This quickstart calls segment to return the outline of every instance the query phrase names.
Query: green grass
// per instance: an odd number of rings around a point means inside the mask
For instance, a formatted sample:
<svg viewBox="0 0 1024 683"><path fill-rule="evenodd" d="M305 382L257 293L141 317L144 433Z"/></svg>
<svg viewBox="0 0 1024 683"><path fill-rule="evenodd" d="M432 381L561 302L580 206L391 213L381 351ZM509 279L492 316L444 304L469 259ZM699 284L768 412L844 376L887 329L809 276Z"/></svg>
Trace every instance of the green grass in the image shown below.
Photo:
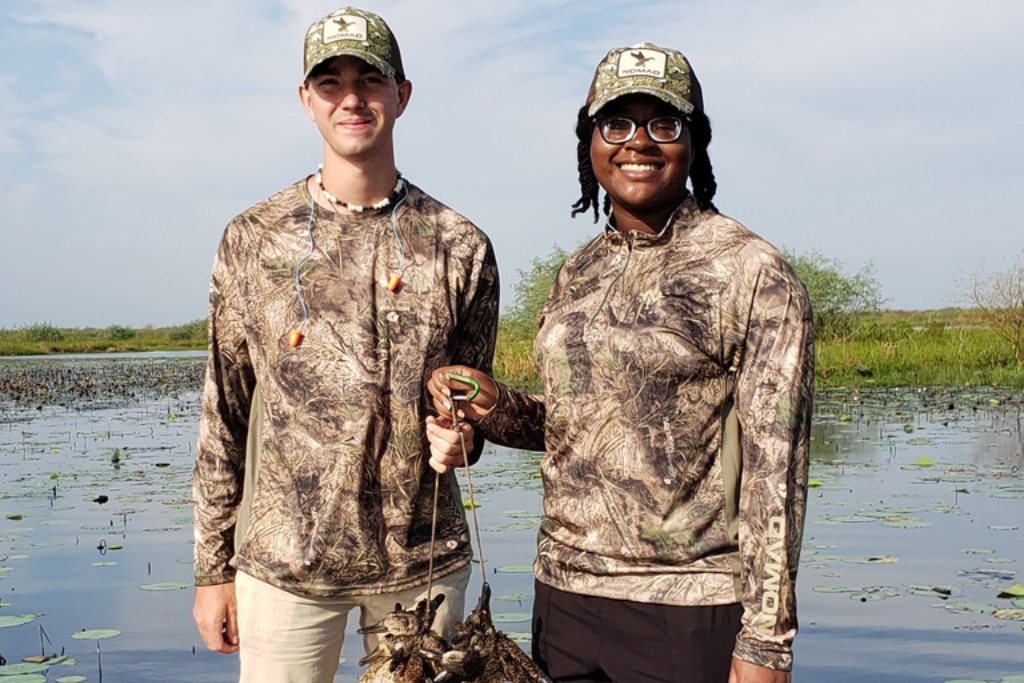
<svg viewBox="0 0 1024 683"><path fill-rule="evenodd" d="M81 353L130 352L166 350L203 349L206 345L206 320L197 320L181 325L161 328L147 327L138 329L115 325L104 328L59 328L46 323L37 324L12 330L0 330L0 355L9 356Z"/></svg>
<svg viewBox="0 0 1024 683"><path fill-rule="evenodd" d="M947 309L932 311L886 311L858 316L843 338L817 340L816 382L820 388L844 386L947 386L982 385L1024 388L1024 370L1015 364L1012 346L983 324L977 312L967 309ZM198 320L174 327L132 329L120 326L101 328L58 328L45 323L12 330L0 330L0 355L21 355L193 349L206 348L205 320ZM511 385L531 389L539 389L532 353L535 330L532 324L503 321L499 328L498 347L494 364L495 377Z"/></svg>
<svg viewBox="0 0 1024 683"><path fill-rule="evenodd" d="M911 312L887 311L858 317L850 334L842 339L822 339L817 345L816 379L819 386L918 386L983 385L1024 388L1024 368L1017 367L1012 346L983 324L976 310L944 309L939 311Z"/></svg>
<svg viewBox="0 0 1024 683"><path fill-rule="evenodd" d="M996 386L1010 388L1024 388L1024 369L1017 366L1011 346L983 324L977 311L957 309L944 309L931 311L887 311L861 315L851 321L850 331L844 338L818 339L816 343L816 385L820 388L851 386ZM538 383L532 361L532 341L534 330L524 325L503 324L499 333L499 343L494 365L496 377L513 385L537 389Z"/></svg>

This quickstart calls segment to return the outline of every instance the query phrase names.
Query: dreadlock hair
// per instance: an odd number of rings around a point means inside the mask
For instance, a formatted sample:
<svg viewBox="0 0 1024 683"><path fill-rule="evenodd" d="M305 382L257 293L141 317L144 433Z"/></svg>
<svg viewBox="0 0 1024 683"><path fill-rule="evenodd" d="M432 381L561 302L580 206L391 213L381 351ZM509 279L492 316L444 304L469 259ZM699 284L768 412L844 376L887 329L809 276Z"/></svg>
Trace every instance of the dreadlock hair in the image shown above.
<svg viewBox="0 0 1024 683"><path fill-rule="evenodd" d="M689 177L696 203L700 209L717 212L713 199L717 190L717 186L708 152L712 135L710 121L702 110L696 109L685 118L685 125L689 127L693 152ZM579 110L576 123L578 175L582 195L572 206L571 217L592 210L594 215L594 222L598 222L598 198L600 186L594 173L590 157L591 142L596 125L595 119L588 114L588 106L584 105ZM604 198L603 209L606 215L610 209L610 197L606 194Z"/></svg>
<svg viewBox="0 0 1024 683"><path fill-rule="evenodd" d="M581 195L578 201L572 205L572 218L593 208L594 222L598 222L598 195L599 185L594 174L590 158L590 145L596 124L594 120L588 113L588 105L584 104L578 112L575 132L578 140L577 151L578 174L581 191ZM610 201L606 195L606 204ZM607 205L605 210L607 214Z"/></svg>
<svg viewBox="0 0 1024 683"><path fill-rule="evenodd" d="M689 177L697 205L703 210L708 210L718 213L717 208L712 201L717 191L717 184L708 152L708 148L712 138L712 133L710 121L706 114L700 109L695 109L686 119L689 126L694 153L691 162Z"/></svg>

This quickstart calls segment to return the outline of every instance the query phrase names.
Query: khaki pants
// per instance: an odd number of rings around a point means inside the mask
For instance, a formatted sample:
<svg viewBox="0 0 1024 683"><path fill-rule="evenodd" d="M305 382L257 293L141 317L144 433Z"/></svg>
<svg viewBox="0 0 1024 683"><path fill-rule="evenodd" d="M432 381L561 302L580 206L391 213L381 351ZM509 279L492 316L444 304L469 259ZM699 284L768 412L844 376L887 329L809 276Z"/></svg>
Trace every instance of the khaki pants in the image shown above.
<svg viewBox="0 0 1024 683"><path fill-rule="evenodd" d="M400 592L338 599L300 597L239 572L235 581L238 612L240 651L240 683L332 683L337 670L349 611L359 607L361 628L377 623L400 602L407 609L426 596L426 585ZM434 581L431 594L445 593L446 598L440 606L434 624L434 630L447 638L452 636L455 623L463 618L465 590L472 570L468 566ZM363 637L365 651L370 652L377 646L378 635L366 633Z"/></svg>

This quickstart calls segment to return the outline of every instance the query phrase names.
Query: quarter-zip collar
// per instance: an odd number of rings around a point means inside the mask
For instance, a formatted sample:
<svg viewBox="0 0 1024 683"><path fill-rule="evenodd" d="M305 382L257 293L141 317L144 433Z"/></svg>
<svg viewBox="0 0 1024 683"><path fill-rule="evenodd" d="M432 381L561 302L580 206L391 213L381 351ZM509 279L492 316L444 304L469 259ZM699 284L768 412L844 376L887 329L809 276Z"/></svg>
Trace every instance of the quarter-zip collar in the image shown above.
<svg viewBox="0 0 1024 683"><path fill-rule="evenodd" d="M637 231L622 232L614 224L614 212L610 211L606 218L604 229L604 238L611 246L625 245L631 248L657 247L671 241L676 231L691 225L696 214L700 212L692 195L689 192L668 218L660 230L654 234Z"/></svg>

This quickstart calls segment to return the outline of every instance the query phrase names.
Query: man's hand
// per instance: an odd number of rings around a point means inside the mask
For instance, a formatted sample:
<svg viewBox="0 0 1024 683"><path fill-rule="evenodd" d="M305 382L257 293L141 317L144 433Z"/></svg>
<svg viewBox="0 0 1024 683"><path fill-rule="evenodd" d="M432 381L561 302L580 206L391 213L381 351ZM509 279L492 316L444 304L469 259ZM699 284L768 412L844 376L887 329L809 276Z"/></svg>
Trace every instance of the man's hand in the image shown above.
<svg viewBox="0 0 1024 683"><path fill-rule="evenodd" d="M452 397L466 394L471 391L472 387L451 377L452 374L468 377L479 383L480 391L472 400L458 402L459 418L478 421L488 414L495 404L498 392L496 383L486 374L469 366L454 365L441 367L433 371L427 385L431 395L435 409L444 418L452 418Z"/></svg>
<svg viewBox="0 0 1024 683"><path fill-rule="evenodd" d="M779 671L759 666L733 657L728 683L791 683L791 672Z"/></svg>
<svg viewBox="0 0 1024 683"><path fill-rule="evenodd" d="M458 424L459 430L452 429L450 419L430 416L426 417L426 432L430 448L430 456L429 465L440 474L444 474L453 469L465 465L465 455L472 451L474 443L474 431L471 425L465 421Z"/></svg>
<svg viewBox="0 0 1024 683"><path fill-rule="evenodd" d="M232 653L238 651L238 643L237 608L234 581L229 583L201 586L196 586L193 610L193 616L203 641L210 650L225 653Z"/></svg>

